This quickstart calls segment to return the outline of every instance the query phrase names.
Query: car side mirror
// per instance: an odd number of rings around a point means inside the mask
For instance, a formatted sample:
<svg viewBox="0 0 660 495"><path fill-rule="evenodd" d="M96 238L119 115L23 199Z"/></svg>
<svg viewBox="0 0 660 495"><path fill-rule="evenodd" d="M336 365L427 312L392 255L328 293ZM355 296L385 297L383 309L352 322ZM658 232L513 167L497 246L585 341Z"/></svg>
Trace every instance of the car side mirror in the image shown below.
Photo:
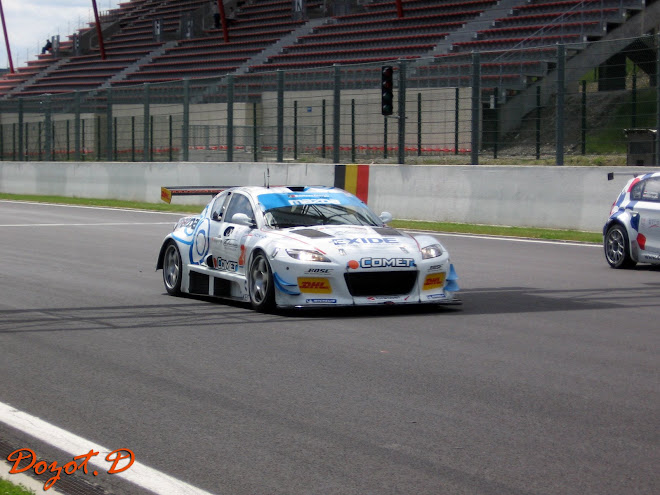
<svg viewBox="0 0 660 495"><path fill-rule="evenodd" d="M255 227L255 223L247 214L243 213L236 213L231 217L231 222L236 224L253 228Z"/></svg>
<svg viewBox="0 0 660 495"><path fill-rule="evenodd" d="M392 214L388 212L382 212L379 217L383 223L389 223L393 218Z"/></svg>

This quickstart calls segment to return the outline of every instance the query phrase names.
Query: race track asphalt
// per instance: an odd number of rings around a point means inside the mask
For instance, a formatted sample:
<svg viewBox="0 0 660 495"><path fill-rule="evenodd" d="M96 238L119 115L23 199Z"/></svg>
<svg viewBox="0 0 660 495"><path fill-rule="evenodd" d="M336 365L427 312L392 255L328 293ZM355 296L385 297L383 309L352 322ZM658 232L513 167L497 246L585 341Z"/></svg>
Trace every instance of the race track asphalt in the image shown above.
<svg viewBox="0 0 660 495"><path fill-rule="evenodd" d="M660 494L660 269L641 266L628 272L609 269L599 246L437 234L453 256L464 303L460 309L382 308L304 312L270 315L255 313L244 305L166 295L155 262L160 243L178 216L170 214L6 202L0 202L0 401L105 447L132 449L137 461L208 492L219 494L595 494ZM30 448L50 460L66 463L72 457L0 422L0 441L16 448ZM79 473L101 493L135 494L141 491L109 474L94 477Z"/></svg>

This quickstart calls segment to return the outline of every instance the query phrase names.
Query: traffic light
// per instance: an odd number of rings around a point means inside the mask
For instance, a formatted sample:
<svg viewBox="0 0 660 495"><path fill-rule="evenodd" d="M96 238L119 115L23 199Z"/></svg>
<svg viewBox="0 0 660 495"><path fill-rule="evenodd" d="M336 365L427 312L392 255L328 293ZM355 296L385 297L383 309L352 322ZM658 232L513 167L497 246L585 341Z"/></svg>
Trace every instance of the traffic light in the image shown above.
<svg viewBox="0 0 660 495"><path fill-rule="evenodd" d="M382 81L381 88L382 94L381 103L382 115L387 116L393 114L393 66L382 66Z"/></svg>

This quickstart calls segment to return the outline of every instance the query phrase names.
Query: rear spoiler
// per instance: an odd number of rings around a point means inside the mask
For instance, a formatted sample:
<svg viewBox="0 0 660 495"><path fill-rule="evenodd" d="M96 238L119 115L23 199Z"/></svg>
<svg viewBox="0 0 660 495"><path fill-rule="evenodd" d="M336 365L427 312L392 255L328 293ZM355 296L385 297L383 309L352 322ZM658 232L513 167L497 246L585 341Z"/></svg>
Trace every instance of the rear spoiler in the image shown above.
<svg viewBox="0 0 660 495"><path fill-rule="evenodd" d="M183 196L206 195L214 196L225 190L237 186L177 186L173 187L167 186L163 186L161 189L161 199L167 203L171 203L172 196Z"/></svg>

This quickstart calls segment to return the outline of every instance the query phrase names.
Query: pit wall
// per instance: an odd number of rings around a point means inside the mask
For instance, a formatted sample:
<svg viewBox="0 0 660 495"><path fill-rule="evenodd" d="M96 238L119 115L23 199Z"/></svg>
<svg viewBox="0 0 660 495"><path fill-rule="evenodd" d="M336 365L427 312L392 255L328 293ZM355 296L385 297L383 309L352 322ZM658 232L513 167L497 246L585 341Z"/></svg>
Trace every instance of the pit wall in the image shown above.
<svg viewBox="0 0 660 495"><path fill-rule="evenodd" d="M633 171L622 167L613 181L606 180L609 169L594 167L506 166L350 165L283 163L233 163L45 162L0 162L0 193L48 195L155 202L160 202L160 186L192 186L263 185L269 176L270 185L337 185L357 194L376 212L390 211L396 219L403 219L596 231L601 230L613 202ZM173 203L204 204L208 197L175 197Z"/></svg>

